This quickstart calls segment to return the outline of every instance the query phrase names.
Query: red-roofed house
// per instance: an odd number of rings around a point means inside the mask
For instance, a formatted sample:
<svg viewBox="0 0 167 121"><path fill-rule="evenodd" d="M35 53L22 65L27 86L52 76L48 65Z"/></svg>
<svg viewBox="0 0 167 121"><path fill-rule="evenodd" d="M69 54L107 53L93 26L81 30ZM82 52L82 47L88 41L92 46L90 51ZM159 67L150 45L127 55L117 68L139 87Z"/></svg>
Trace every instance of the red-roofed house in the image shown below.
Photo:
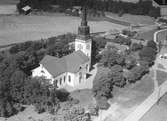
<svg viewBox="0 0 167 121"><path fill-rule="evenodd" d="M92 41L91 39L89 30L90 30L89 26L87 25L86 10L87 9L83 9L82 16L82 20L81 25L78 29L78 35L75 41L75 52L72 52L74 53L68 55L61 58L57 58L52 56L46 55L42 60L40 63L40 66L33 70L32 71L32 77L40 77L42 76L46 78L51 80L51 83L57 85L58 88L64 87L67 85L74 87L79 85L86 81L86 75L89 71L90 69L91 59L91 55Z"/></svg>

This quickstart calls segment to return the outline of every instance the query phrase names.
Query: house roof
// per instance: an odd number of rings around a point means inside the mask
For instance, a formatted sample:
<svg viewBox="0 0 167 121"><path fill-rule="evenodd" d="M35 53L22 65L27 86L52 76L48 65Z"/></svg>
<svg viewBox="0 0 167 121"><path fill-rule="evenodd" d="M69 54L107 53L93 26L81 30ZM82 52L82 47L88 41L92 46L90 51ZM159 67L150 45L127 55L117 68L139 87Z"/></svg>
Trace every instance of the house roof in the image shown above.
<svg viewBox="0 0 167 121"><path fill-rule="evenodd" d="M152 0L155 2L159 5L167 5L167 0Z"/></svg>
<svg viewBox="0 0 167 121"><path fill-rule="evenodd" d="M52 76L56 77L61 74L65 72L69 72L74 73L78 71L81 65L89 61L89 58L81 51L77 51L73 52L74 53L68 55L61 58L57 58L52 56L46 55L42 60L40 63L41 64L46 68L49 73L51 73Z"/></svg>

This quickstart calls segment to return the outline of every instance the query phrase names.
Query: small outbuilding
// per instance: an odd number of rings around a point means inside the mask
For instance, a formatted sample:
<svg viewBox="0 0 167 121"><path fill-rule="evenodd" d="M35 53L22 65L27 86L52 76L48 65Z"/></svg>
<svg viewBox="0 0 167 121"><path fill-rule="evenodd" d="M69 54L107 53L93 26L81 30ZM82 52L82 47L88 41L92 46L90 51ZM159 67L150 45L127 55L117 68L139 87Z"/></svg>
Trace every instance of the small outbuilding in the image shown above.
<svg viewBox="0 0 167 121"><path fill-rule="evenodd" d="M25 5L27 6L22 7L22 13L26 15L30 14L32 10L32 9L29 5Z"/></svg>

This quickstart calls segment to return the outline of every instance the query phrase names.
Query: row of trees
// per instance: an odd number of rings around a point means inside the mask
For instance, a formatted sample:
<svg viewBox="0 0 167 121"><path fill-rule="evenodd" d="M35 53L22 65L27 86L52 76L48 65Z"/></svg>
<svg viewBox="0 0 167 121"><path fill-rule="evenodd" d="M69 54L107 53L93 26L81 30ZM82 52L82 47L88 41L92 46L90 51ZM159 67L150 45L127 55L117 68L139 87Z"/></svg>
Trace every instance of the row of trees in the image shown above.
<svg viewBox="0 0 167 121"><path fill-rule="evenodd" d="M120 87L124 87L127 83L134 83L142 78L143 76L144 75L149 72L149 67L153 64L156 57L157 51L157 47L155 42L153 41L148 41L148 42L146 46L141 45L136 43L136 44L138 47L134 50L135 49L130 49L130 52L122 54L121 53L117 53L114 49L108 49L102 52L100 58L100 65L99 71L96 78L95 79L93 85L93 93L96 99L98 106L102 109L107 109L109 106L107 100L112 97L112 90L114 86ZM133 55L133 53L138 53L139 59L136 59ZM105 68L107 68L107 72L106 70Z"/></svg>
<svg viewBox="0 0 167 121"><path fill-rule="evenodd" d="M71 8L73 6L81 6L85 5L89 8L98 11L109 11L114 13L118 13L120 15L124 15L122 14L127 13L141 15L148 15L153 17L157 17L160 16L160 12L158 8L154 8L151 1L145 1L139 0L139 2L137 3L133 3L120 1L108 0L85 0L87 1L79 0L43 0L20 0L20 1L17 6L17 7L20 12L22 6L23 7L26 5L30 5L32 8L40 10L51 10L50 5L54 5L54 4L62 6L60 7L61 11L65 11L67 8Z"/></svg>
<svg viewBox="0 0 167 121"><path fill-rule="evenodd" d="M66 0L53 0L53 3L56 4L63 6L64 8L68 8L73 6L77 6L77 5L81 6L86 4L88 7L89 8L96 10L105 11L109 11L115 13L124 14L122 13L127 13L141 15L149 15L155 17L160 16L159 9L154 8L151 1L147 1L139 0L139 2L137 3L133 3L120 1L108 0L102 1L104 0L85 0L87 1L79 0L74 0L70 1Z"/></svg>
<svg viewBox="0 0 167 121"><path fill-rule="evenodd" d="M64 92L60 92L56 90L49 90L54 87L52 87L47 83L45 83L49 81L44 79L40 78L39 79L35 78L34 79L30 77L31 75L31 70L37 67L42 58L47 54L53 55L59 57L61 57L68 54L73 51L73 47L69 47L69 42L74 41L75 35L70 34L64 35L63 35L56 37L49 38L47 41L41 40L43 41L37 41L33 42L31 41L19 44L17 44L9 49L4 51L0 52L0 116L8 116L12 115L20 110L21 107L17 105L28 104L33 104L36 108L38 112L48 111L53 112L54 112L53 106L54 107L55 107L59 104L59 100L60 101L66 100L64 98L68 97L68 93L63 91Z"/></svg>

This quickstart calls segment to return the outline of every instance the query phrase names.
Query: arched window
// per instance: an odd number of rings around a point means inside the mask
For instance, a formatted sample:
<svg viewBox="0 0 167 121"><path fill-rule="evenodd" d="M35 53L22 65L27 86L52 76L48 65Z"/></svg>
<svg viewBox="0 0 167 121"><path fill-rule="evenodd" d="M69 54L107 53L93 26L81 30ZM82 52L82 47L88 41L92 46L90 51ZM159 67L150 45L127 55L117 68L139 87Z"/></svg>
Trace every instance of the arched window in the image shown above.
<svg viewBox="0 0 167 121"><path fill-rule="evenodd" d="M54 79L53 85L54 83L54 87L57 87L57 82L59 81L55 80Z"/></svg>
<svg viewBox="0 0 167 121"><path fill-rule="evenodd" d="M71 76L69 74L68 78L69 76L69 82L71 82Z"/></svg>
<svg viewBox="0 0 167 121"><path fill-rule="evenodd" d="M82 72L80 72L79 75L79 83L81 83L82 77Z"/></svg>
<svg viewBox="0 0 167 121"><path fill-rule="evenodd" d="M64 76L64 84L66 80L66 76Z"/></svg>
<svg viewBox="0 0 167 121"><path fill-rule="evenodd" d="M60 78L60 86L62 83L62 78Z"/></svg>
<svg viewBox="0 0 167 121"><path fill-rule="evenodd" d="M88 64L86 64L86 71L88 71Z"/></svg>

